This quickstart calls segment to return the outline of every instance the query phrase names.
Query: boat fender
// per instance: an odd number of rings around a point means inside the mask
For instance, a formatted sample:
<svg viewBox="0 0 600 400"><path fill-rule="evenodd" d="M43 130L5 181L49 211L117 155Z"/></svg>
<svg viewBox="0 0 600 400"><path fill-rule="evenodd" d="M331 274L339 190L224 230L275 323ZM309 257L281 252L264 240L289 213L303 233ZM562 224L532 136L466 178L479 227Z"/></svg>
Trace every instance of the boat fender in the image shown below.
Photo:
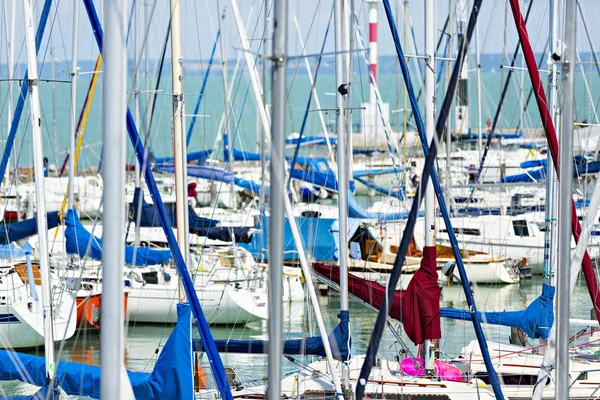
<svg viewBox="0 0 600 400"><path fill-rule="evenodd" d="M168 272L164 271L166 272L163 272L163 274L165 282L170 282L171 278L171 276Z"/></svg>
<svg viewBox="0 0 600 400"><path fill-rule="evenodd" d="M475 378L471 380L470 383L471 384L475 386L481 387L485 387L487 386L485 382L478 378Z"/></svg>

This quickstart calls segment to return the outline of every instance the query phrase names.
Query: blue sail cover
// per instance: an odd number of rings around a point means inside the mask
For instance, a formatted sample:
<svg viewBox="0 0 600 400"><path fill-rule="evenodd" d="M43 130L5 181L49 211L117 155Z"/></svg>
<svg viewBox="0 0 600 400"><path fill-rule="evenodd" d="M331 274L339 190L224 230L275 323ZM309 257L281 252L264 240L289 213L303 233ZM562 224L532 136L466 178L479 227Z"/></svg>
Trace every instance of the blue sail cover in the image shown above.
<svg viewBox="0 0 600 400"><path fill-rule="evenodd" d="M232 152L233 154L233 159L236 161L260 161L261 159L261 155L257 153L248 152L239 150L233 148ZM270 158L268 154L264 157L268 160Z"/></svg>
<svg viewBox="0 0 600 400"><path fill-rule="evenodd" d="M353 195L349 189L348 192L348 218L369 219L374 219L384 221L388 221L404 219L408 218L409 212L383 213L378 213L370 212L361 207L358 203ZM423 215L423 211L419 211L419 216Z"/></svg>
<svg viewBox="0 0 600 400"><path fill-rule="evenodd" d="M210 156L213 150L202 150L200 151L187 153L187 163L196 162L199 164L203 164ZM169 157L157 157L155 160L156 164L171 164L174 162L174 158L171 156Z"/></svg>
<svg viewBox="0 0 600 400"><path fill-rule="evenodd" d="M335 174L331 169L326 158L320 157L297 157L295 165L291 166L290 173L290 177L293 179L299 180L310 183L316 186L322 187L330 190L337 191L338 189L337 180Z"/></svg>
<svg viewBox="0 0 600 400"><path fill-rule="evenodd" d="M339 226L337 218L326 218L296 217L296 223L299 229L306 254L317 261L334 261L339 259ZM255 259L268 259L268 252L266 246L269 233L269 216L263 216L256 232L253 233L250 244L242 244L243 247L250 251ZM286 217L284 227L284 261L299 260L289 221ZM360 226L360 220L348 218L348 237L351 238Z"/></svg>
<svg viewBox="0 0 600 400"><path fill-rule="evenodd" d="M322 146L327 145L327 138L320 136L302 136L301 138L297 137L291 138L285 140L286 145L298 145L299 142L301 146L309 145ZM329 141L332 146L336 146L337 142L336 138L330 138Z"/></svg>
<svg viewBox="0 0 600 400"><path fill-rule="evenodd" d="M234 181L235 185L257 196L260 192L261 185L258 183L248 180L243 179L238 177L234 177ZM269 186L265 186L264 188L266 196L269 192Z"/></svg>
<svg viewBox="0 0 600 400"><path fill-rule="evenodd" d="M339 361L346 361L350 359L351 339L349 329L349 310L339 312L338 317L340 321L328 338L331 348L333 357ZM268 341L264 340L246 340L225 339L221 340L214 340L219 352L229 353L262 354L268 353ZM326 357L323 341L320 336L316 336L303 339L292 339L284 341L283 354L290 355L308 355ZM195 351L202 351L202 343L200 339L193 339L193 346Z"/></svg>
<svg viewBox="0 0 600 400"><path fill-rule="evenodd" d="M493 136L498 138L507 139L519 139L524 138L524 134L522 130L517 133L511 133L495 132ZM468 139L477 139L479 136L479 134L475 132L472 132L470 128L468 132L466 135L462 135L460 136L465 137ZM482 138L486 138L491 135L490 134L489 132L482 132L481 135Z"/></svg>
<svg viewBox="0 0 600 400"><path fill-rule="evenodd" d="M66 249L68 254L76 254L82 257L88 256L96 260L102 260L102 243L101 239L91 235L83 226L80 222L77 214L74 209L69 209L67 218L65 234L66 242ZM125 248L125 263L129 265L143 266L167 263L171 258L171 250L156 250L142 247L126 246ZM88 254L88 243L90 248Z"/></svg>
<svg viewBox="0 0 600 400"><path fill-rule="evenodd" d="M553 300L556 287L544 284L542 288L542 294L525 309L520 311L486 312L478 312L481 321L488 324L505 326L522 329L530 338L537 339L537 338L548 339L554 320ZM469 311L449 308L441 308L440 317L462 320L472 320Z"/></svg>
<svg viewBox="0 0 600 400"><path fill-rule="evenodd" d="M146 203L142 195L140 200L141 188L135 188L133 201L129 206L129 217L130 221L137 222L138 208L140 211L140 227L161 227L160 220L157 210L153 205ZM189 227L190 233L196 233L196 230L201 230L218 225L219 221L217 220L209 219L197 216L191 205L188 205L189 223ZM166 207L169 205L165 204L168 216L171 226L175 226L176 220L176 215L175 204L171 204L172 207Z"/></svg>
<svg viewBox="0 0 600 400"><path fill-rule="evenodd" d="M501 179L501 182L506 183L511 183L534 182L545 178L547 165L546 160L530 160L524 162L520 165L522 169L526 169L536 167L540 167L521 174L512 175ZM588 161L583 155L576 155L573 159L573 177L576 179L583 175L593 174L600 172L600 161Z"/></svg>
<svg viewBox="0 0 600 400"><path fill-rule="evenodd" d="M37 222L36 218L32 218L23 221L7 224L4 221L0 223L0 245L17 241L37 234ZM47 219L48 229L52 229L60 224L58 212L53 212L47 213Z"/></svg>
<svg viewBox="0 0 600 400"><path fill-rule="evenodd" d="M225 169L210 166L198 165L187 165L187 175L198 178L214 181L229 183L233 183L233 174ZM164 173L174 173L175 169L173 164L163 164L155 166L155 170Z"/></svg>
<svg viewBox="0 0 600 400"><path fill-rule="evenodd" d="M153 371L149 373L127 371L136 400L174 400L183 399L190 400L194 399L194 391L191 337L191 311L188 303L179 303L177 307L178 321L158 358ZM87 396L93 398L100 398L100 380L101 368L74 362L64 362L58 361L56 371L56 380L62 389L69 395ZM45 371L45 357L0 350L0 380L5 381L17 380L42 387L46 386Z"/></svg>

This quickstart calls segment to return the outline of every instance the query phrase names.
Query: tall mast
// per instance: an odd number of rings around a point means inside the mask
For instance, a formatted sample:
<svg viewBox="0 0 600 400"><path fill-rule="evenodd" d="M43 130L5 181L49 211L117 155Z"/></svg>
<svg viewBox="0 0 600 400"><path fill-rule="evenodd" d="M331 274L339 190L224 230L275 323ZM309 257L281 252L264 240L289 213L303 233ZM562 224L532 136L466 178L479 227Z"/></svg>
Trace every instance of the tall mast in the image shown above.
<svg viewBox="0 0 600 400"><path fill-rule="evenodd" d="M284 158L286 131L286 111L287 37L288 0L274 0L274 8L271 88L272 92L271 159L271 171L270 175L271 189L271 208L269 224L270 235L269 246L269 318L268 322L269 340L268 356L269 366L267 397L271 399L281 398L281 381L283 344L283 313L282 304L283 288L282 283L283 269L284 234L283 236L285 212L284 198L287 194L285 183L285 163ZM250 63L248 67L253 68Z"/></svg>
<svg viewBox="0 0 600 400"><path fill-rule="evenodd" d="M558 247L556 234L558 195L557 191L558 187L556 172L552 166L553 162L551 152L547 151L546 200L545 204L546 226L544 241L544 284L554 286L555 282L554 276L557 266ZM556 342L557 324L555 323L551 328L546 348L542 348L544 352L543 362L538 375L538 382L543 382L550 377L552 366L556 364ZM554 127L559 127L560 108L557 97L558 89L558 64L553 60L550 65L552 72L549 85L550 101L549 105ZM559 20L559 0L551 0L549 4L549 61L557 50L557 44ZM532 400L541 400L543 395L544 387L536 384L532 396ZM554 307L557 301L555 297Z"/></svg>
<svg viewBox="0 0 600 400"><path fill-rule="evenodd" d="M315 317L320 334L322 338L330 373L337 393L341 393L341 387L330 344L328 340L328 333L325 327L319 305L319 301L314 286L312 282L311 273L304 249L299 229L296 222L291 204L286 191L282 189L276 189L272 186L273 190L281 190L280 196L283 200L285 210L285 214L290 227L298 254L301 268L306 279L306 285L313 308L315 313ZM263 131L263 137L268 138L271 127L267 118L266 111L264 105L260 100L261 89L255 69L249 68L250 75L252 83L258 111ZM247 65L252 65L252 60L249 54L247 36L240 15L236 0L231 1L232 10L246 59ZM278 154L272 153L272 160L277 161ZM274 249L271 243L270 250ZM270 226L271 232L274 232Z"/></svg>
<svg viewBox="0 0 600 400"><path fill-rule="evenodd" d="M368 0L369 8L369 57L371 73L376 82L378 78L377 74L378 70L378 55L377 38L378 16L378 8L379 0ZM369 104L375 104L376 100L375 95L374 86L370 84L369 97Z"/></svg>
<svg viewBox="0 0 600 400"><path fill-rule="evenodd" d="M77 85L78 44L78 32L79 6L80 0L73 0L73 31L72 52L71 85L71 112L69 146L68 194L67 209L73 209L74 193L75 154L76 115Z"/></svg>
<svg viewBox="0 0 600 400"><path fill-rule="evenodd" d="M30 111L33 142L33 156L35 187L36 187L37 227L39 233L39 250L42 299L44 331L46 378L48 382L55 377L53 318L53 312L50 294L50 276L47 237L47 224L45 202L43 150L41 126L41 116L38 79L38 72L34 32L33 5L31 0L23 0L24 22L26 37L26 44L30 101Z"/></svg>
<svg viewBox="0 0 600 400"><path fill-rule="evenodd" d="M402 134L403 140L403 163L404 169L408 167L407 141L408 123L408 92L405 85L403 95L404 101L402 115L403 113L403 130ZM408 0L403 0L403 15L404 19L403 28L403 43L407 44L408 20ZM408 174L404 173L404 186L406 189L406 184L408 180Z"/></svg>
<svg viewBox="0 0 600 400"><path fill-rule="evenodd" d="M425 127L427 142L430 143L434 136L435 128L435 74L434 70L435 60L435 42L434 9L434 0L426 0L425 5L425 55L426 59L424 100L425 108ZM427 184L425 192L425 246L435 246L435 203L433 186L431 179ZM424 362L426 371L433 371L433 361L431 349L431 340L426 340L424 344Z"/></svg>
<svg viewBox="0 0 600 400"><path fill-rule="evenodd" d="M173 114L174 157L176 201L177 240L179 245L182 250L186 265L189 265L189 253L187 224L188 214L187 187L187 171L186 148L186 140L183 127L184 116L183 102L184 104L183 91L182 58L181 49L181 19L180 0L170 0L171 14L171 50L172 72L172 84L173 92L172 96Z"/></svg>
<svg viewBox="0 0 600 400"><path fill-rule="evenodd" d="M4 18L7 41L7 47L8 93L7 127L7 132L10 132L13 116L12 112L13 108L13 81L12 83L14 68L14 47L16 20L16 0L13 0L11 10L11 22L9 25L6 7L8 2L4 2ZM10 169L9 164L7 164L7 171L9 171L8 175L6 176L7 180L7 188L10 187ZM17 186L15 188L17 211L19 206ZM8 199L6 199L3 214L5 213L8 203ZM15 187L18 183L18 179L15 179ZM4 176L0 178L1 183L5 178ZM15 165L15 177L16 175L16 163ZM10 35L9 32L9 26L10 28Z"/></svg>
<svg viewBox="0 0 600 400"><path fill-rule="evenodd" d="M547 174L546 199L546 214L547 224L545 237L544 272L544 282L550 285L554 285L554 272L556 269L556 257L558 253L558 245L556 233L558 197L557 188L557 178L555 169L547 167ZM554 126L560 128L560 105L558 99L558 64L553 61L551 65L550 96L550 109L552 116ZM559 15L559 0L551 0L550 5L550 57L558 51ZM552 154L548 150L547 155L547 166L553 165Z"/></svg>
<svg viewBox="0 0 600 400"><path fill-rule="evenodd" d="M103 398L120 398L126 385L122 370L124 355L123 299L124 237L125 211L123 206L125 181L125 127L127 104L126 100L127 86L126 15L126 2L115 2L111 0L105 0L105 24L106 30L104 41L104 84L103 99L104 117L103 128L104 158L111 161L105 163L102 170L104 183L103 200L104 204L103 219L104 228L102 237L104 250L102 255L103 279L101 326L101 365L103 366L101 376L101 389Z"/></svg>
<svg viewBox="0 0 600 400"><path fill-rule="evenodd" d="M228 83L227 58L227 53L226 34L222 34L220 42L221 50L221 68L223 81L224 101L224 108L223 141L224 161L228 170L233 173L233 160L230 159L231 149L233 145L230 141L229 130L230 132L231 121L229 113L231 109L230 106L230 92ZM231 194L230 198L231 202L229 205L233 210L235 204L234 197L234 183L231 183L230 188ZM225 18L218 18L218 26L219 32L224 32L223 22ZM220 6L219 1L217 1L217 6L220 11Z"/></svg>
<svg viewBox="0 0 600 400"><path fill-rule="evenodd" d="M347 255L348 256L347 244L348 242L347 199L348 178L346 164L345 96L349 90L345 81L344 66L344 56L341 51L344 49L343 26L344 17L343 10L343 0L334 0L335 53L336 97L337 118L336 127L337 139L338 193L339 227L339 244L340 294L340 311L349 311ZM343 368L342 373L342 389L347 390L350 386L349 377L347 368Z"/></svg>
<svg viewBox="0 0 600 400"><path fill-rule="evenodd" d="M482 155L483 148L482 139L482 132L483 128L482 123L481 95L481 65L480 54L479 27L478 23L475 28L475 35L476 57L476 61L477 67L476 71L477 87L477 104L478 126L477 146L478 152L478 159L481 159Z"/></svg>
<svg viewBox="0 0 600 400"><path fill-rule="evenodd" d="M569 333L570 283L571 233L571 217L573 154L573 123L574 117L573 106L575 85L576 41L576 1L566 1L564 5L564 41L566 46L561 66L562 75L561 130L560 134L561 140L559 159L559 202L558 206L560 218L558 222L558 258L557 295L557 317L556 324L557 328L556 393L555 398L559 400L567 400L569 392Z"/></svg>
<svg viewBox="0 0 600 400"><path fill-rule="evenodd" d="M134 22L133 26L134 52L134 57L133 57L135 68L133 83L134 107L134 115L136 121L141 121L140 116L140 85L139 70L138 66L140 62L138 58L139 48L140 9L140 0L134 0ZM136 189L141 188L141 171L139 162L135 159L135 167L134 176ZM140 229L139 224L136 223L134 229L134 245L139 247L140 241ZM144 193L140 191L140 196L143 197ZM140 124L144 129L145 124ZM137 203L135 207L140 206Z"/></svg>

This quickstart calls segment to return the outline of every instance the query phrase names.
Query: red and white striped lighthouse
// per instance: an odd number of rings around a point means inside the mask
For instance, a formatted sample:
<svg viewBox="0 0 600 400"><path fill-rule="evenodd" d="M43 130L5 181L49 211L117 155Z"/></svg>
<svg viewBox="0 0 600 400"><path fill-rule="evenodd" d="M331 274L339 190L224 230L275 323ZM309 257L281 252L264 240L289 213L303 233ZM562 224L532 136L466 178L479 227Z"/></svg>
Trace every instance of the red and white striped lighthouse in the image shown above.
<svg viewBox="0 0 600 400"><path fill-rule="evenodd" d="M369 6L369 53L370 69L376 83L377 82L378 62L377 34L378 20L378 8L379 0L368 0ZM375 94L373 88L371 88L370 93L370 102L375 104Z"/></svg>

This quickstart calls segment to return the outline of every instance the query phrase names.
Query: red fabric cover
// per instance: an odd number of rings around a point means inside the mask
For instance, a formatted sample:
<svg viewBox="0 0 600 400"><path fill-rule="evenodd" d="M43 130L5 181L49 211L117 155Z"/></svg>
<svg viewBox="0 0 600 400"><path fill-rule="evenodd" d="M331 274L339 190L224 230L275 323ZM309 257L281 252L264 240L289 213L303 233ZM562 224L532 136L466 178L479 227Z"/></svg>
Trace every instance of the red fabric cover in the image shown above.
<svg viewBox="0 0 600 400"><path fill-rule="evenodd" d="M188 193L188 197L196 197L197 193L196 189L197 185L197 183L195 182L190 182L187 187Z"/></svg>
<svg viewBox="0 0 600 400"><path fill-rule="evenodd" d="M406 291L396 291L390 312L390 316L402 322L407 336L416 344L420 344L426 339L441 339L440 312L439 302L441 291L438 285L438 280L436 260L436 248L432 246L423 248L423 257L421 261L421 266L414 275ZM349 273L348 279L349 293L368 303L379 310L385 298L385 288L378 283L357 277ZM340 276L339 269L329 267L319 263L313 263L313 268L316 273L331 281L339 284Z"/></svg>

